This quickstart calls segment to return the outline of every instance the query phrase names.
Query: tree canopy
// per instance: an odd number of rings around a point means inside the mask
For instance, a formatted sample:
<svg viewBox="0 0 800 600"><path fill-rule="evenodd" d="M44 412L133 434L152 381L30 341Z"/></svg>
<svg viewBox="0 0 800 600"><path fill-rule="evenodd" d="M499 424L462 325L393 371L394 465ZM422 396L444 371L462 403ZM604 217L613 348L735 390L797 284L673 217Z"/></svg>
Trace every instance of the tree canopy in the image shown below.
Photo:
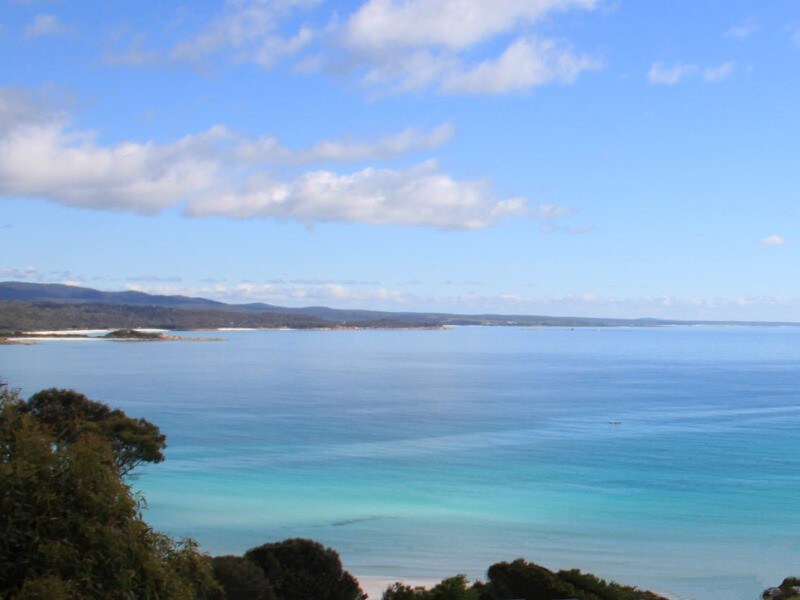
<svg viewBox="0 0 800 600"><path fill-rule="evenodd" d="M488 570L488 581L475 583L469 587L465 576L461 575L446 579L432 588L412 587L397 582L383 593L383 600L557 600L565 598L580 600L666 600L659 595L632 587L607 582L591 574L585 574L577 570L553 572L546 568L520 558L512 562L495 563Z"/></svg>
<svg viewBox="0 0 800 600"><path fill-rule="evenodd" d="M205 599L216 587L208 558L198 553L193 540L176 541L150 528L141 518L139 502L121 476L120 464L130 467L135 464L121 448L135 447L125 432L114 438L115 433L127 431L124 413L104 410L78 393L67 394L76 404L65 404L60 415L54 400L59 394L48 393L27 404L5 386L0 386L0 566L0 597L18 600L34 599L63 600L75 598L112 599L148 598ZM137 429L138 420L131 420L133 431L153 431L147 426ZM85 424L77 415L88 415Z"/></svg>
<svg viewBox="0 0 800 600"><path fill-rule="evenodd" d="M71 445L84 435L90 433L106 438L112 449L113 463L120 475L127 475L135 468L145 463L158 463L164 460L163 451L166 447L166 437L156 425L144 419L128 417L122 410L112 409L106 404L92 400L73 390L50 388L35 394L19 408L34 417L41 425L48 428L57 445Z"/></svg>
<svg viewBox="0 0 800 600"><path fill-rule="evenodd" d="M248 550L245 554L245 558L260 567L272 585L276 596L281 600L307 600L313 598L317 600L364 600L366 596L353 576L342 568L341 560L334 550L308 539L290 539L276 543L270 543Z"/></svg>

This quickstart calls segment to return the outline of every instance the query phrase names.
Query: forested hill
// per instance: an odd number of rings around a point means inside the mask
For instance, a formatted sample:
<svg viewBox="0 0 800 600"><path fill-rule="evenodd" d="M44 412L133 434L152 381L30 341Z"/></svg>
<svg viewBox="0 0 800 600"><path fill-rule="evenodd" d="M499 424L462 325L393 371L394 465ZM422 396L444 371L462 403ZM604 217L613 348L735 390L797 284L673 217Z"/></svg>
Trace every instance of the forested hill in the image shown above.
<svg viewBox="0 0 800 600"><path fill-rule="evenodd" d="M337 309L319 306L292 308L261 303L229 304L208 299L177 295L155 295L133 291L110 292L62 284L44 284L12 281L0 283L0 330L84 328L156 327L171 329L197 329L227 327L274 327L317 328L350 326L383 328L400 327L436 327L453 325L600 327L631 326L700 325L797 325L799 323L699 322L648 319L620 319L524 315L427 313Z"/></svg>

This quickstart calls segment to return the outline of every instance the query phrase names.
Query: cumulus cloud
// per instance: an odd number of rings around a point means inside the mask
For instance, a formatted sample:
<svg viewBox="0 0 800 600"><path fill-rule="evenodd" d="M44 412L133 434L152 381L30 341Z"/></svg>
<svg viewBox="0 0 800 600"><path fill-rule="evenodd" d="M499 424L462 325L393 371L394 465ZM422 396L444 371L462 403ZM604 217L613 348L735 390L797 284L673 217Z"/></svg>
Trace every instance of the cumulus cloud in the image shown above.
<svg viewBox="0 0 800 600"><path fill-rule="evenodd" d="M26 101L25 95L17 90L0 90L0 196L48 199L61 204L94 209L128 211L149 215L182 203L186 214L197 217L214 215L235 218L282 218L304 222L331 221L435 227L445 229L471 229L490 226L509 216L525 214L546 219L557 215L558 208L541 209L544 213L531 212L524 197L496 198L487 182L456 179L441 170L434 159L403 169L367 167L349 173L320 169L278 176L276 166L294 160L366 158L434 146L452 134L449 125L427 132L411 130L373 142L319 144L306 151L290 152L268 137L255 140L238 135L219 125L168 143L126 141L112 145L99 144L94 132L72 130L65 115Z"/></svg>
<svg viewBox="0 0 800 600"><path fill-rule="evenodd" d="M446 92L461 92L497 94L526 90L536 86L556 82L568 84L574 82L580 73L588 69L598 68L602 63L595 59L584 56L577 56L568 49L559 46L551 40L540 40L520 38L514 42L496 59L485 60L474 66L447 73L441 85L441 89Z"/></svg>
<svg viewBox="0 0 800 600"><path fill-rule="evenodd" d="M760 244L773 247L786 245L787 241L783 236L777 235L770 235L760 240Z"/></svg>
<svg viewBox="0 0 800 600"><path fill-rule="evenodd" d="M597 5L596 0L499 0L489 3L477 0L368 0L348 19L344 32L346 42L352 47L369 50L381 50L393 47L444 47L456 50L462 50L516 28L520 25L533 23L555 12L576 8L591 9Z"/></svg>
<svg viewBox="0 0 800 600"><path fill-rule="evenodd" d="M304 174L291 181L275 180L262 174L251 177L241 188L224 193L214 192L192 201L187 207L188 214L194 216L222 215L239 218L270 217L293 219L304 222L323 221L336 221L414 226L426 225L446 229L475 229L489 226L507 217L526 213L525 200L521 198L497 200L484 182L459 181L442 172L434 161L428 161L412 168L399 170L367 168L354 173L340 174L329 171L317 171Z"/></svg>
<svg viewBox="0 0 800 600"><path fill-rule="evenodd" d="M520 36L519 31L554 13L571 9L592 10L597 4L592 0L506 0L490 3L467 0L414 0L402 2L395 0L369 0L350 17L343 28L342 40L353 55L350 60L361 66L364 84L396 93L429 88L445 93L499 94L524 91L550 83L571 84L582 71L602 67L602 60L575 54L568 45L551 39L541 39L529 33ZM475 58L474 47L501 36L513 35L512 40L498 56Z"/></svg>
<svg viewBox="0 0 800 600"><path fill-rule="evenodd" d="M348 73L379 93L398 93L426 89L447 93L497 94L530 90L537 86L554 83L571 84L582 71L602 67L602 61L575 53L566 42L534 36L531 30L537 23L558 13L574 10L594 10L599 0L500 0L490 3L480 0L367 0L343 18L328 12L327 23L316 26L297 22L297 15L305 15L321 4L320 0L228 0L223 11L202 30L161 53L135 45L124 52L108 58L111 63L135 66L161 61L203 64L209 57L223 55L236 62L252 62L269 69L279 61L292 58L297 72L326 71L339 74ZM487 54L487 44L496 40L505 48L498 55Z"/></svg>
<svg viewBox="0 0 800 600"><path fill-rule="evenodd" d="M652 84L674 85L693 77L700 75L707 83L715 83L728 78L733 72L735 68L735 62L730 61L714 67L701 68L699 65L680 63L672 65L668 65L662 62L657 62L653 64L647 74L648 79Z"/></svg>
<svg viewBox="0 0 800 600"><path fill-rule="evenodd" d="M43 197L68 205L153 213L172 204L185 195L211 185L217 166L208 156L207 148L220 133L214 130L167 144L125 142L114 146L97 145L93 132L69 131L62 116L36 113L14 107L14 97L19 95L12 92L11 102L0 93L0 174L0 196ZM29 118L14 122L2 110L10 105L12 114L23 115Z"/></svg>
<svg viewBox="0 0 800 600"><path fill-rule="evenodd" d="M25 37L31 38L52 35L61 35L68 33L69 29L61 21L57 16L50 14L40 14L35 16L33 21L25 28L24 33Z"/></svg>

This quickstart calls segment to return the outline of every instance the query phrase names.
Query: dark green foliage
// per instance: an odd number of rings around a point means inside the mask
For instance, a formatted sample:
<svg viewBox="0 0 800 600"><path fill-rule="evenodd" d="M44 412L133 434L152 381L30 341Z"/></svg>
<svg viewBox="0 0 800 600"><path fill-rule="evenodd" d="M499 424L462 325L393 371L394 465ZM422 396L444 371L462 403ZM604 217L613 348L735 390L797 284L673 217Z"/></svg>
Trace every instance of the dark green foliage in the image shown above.
<svg viewBox="0 0 800 600"><path fill-rule="evenodd" d="M575 589L569 583L562 581L553 573L545 568L520 558L512 562L503 562L492 565L487 572L489 581L482 591L481 600L504 600L509 599L540 600L554 600L564 598L578 597L575 593Z"/></svg>
<svg viewBox="0 0 800 600"><path fill-rule="evenodd" d="M778 588L770 588L766 590L761 594L761 598L767 599L786 600L793 600L800 599L800 578L796 577L786 577Z"/></svg>
<svg viewBox="0 0 800 600"><path fill-rule="evenodd" d="M224 591L222 597L228 600L276 600L271 590L271 585L261 569L250 561L238 556L221 556L212 558L213 573L216 580L221 586Z"/></svg>
<svg viewBox="0 0 800 600"><path fill-rule="evenodd" d="M800 587L800 578L796 577L786 577L783 581L779 586L781 590L787 591L794 587Z"/></svg>
<svg viewBox="0 0 800 600"><path fill-rule="evenodd" d="M574 598L580 600L665 600L660 596L650 592L606 582L591 574L583 574L578 570L562 571L555 573L539 565L527 562L523 559L518 559L510 563L502 562L491 566L488 571L489 581L485 584L478 584L474 587L480 592L480 600L506 600L511 598L523 600L556 600L566 598Z"/></svg>
<svg viewBox="0 0 800 600"><path fill-rule="evenodd" d="M111 339L126 339L149 340L158 340L163 339L163 334L157 332L139 331L141 330L126 328L128 329L120 329L111 331L103 336L103 337Z"/></svg>
<svg viewBox="0 0 800 600"><path fill-rule="evenodd" d="M247 551L244 557L260 568L272 585L276 597L281 600L362 600L366 597L355 579L348 572L343 570L338 554L333 550L311 540L303 539L290 539L282 542L265 544Z"/></svg>
<svg viewBox="0 0 800 600"><path fill-rule="evenodd" d="M0 598L53 600L78 598L99 599L162 598L189 600L203 598L215 587L208 558L198 553L192 540L177 542L151 529L141 518L137 501L119 475L115 453L107 437L93 428L68 429L69 444L56 437L52 426L39 419L38 413L4 386L0 386L0 567Z"/></svg>
<svg viewBox="0 0 800 600"><path fill-rule="evenodd" d="M114 464L120 475L126 475L134 468L144 463L157 463L165 460L162 452L166 447L166 436L162 434L157 426L144 419L129 418L124 412L118 409L113 410L105 404L88 399L86 396L75 391L51 388L33 395L22 409L36 418L38 422L48 427L58 444L71 445L84 434L91 433L107 438L112 447Z"/></svg>
<svg viewBox="0 0 800 600"><path fill-rule="evenodd" d="M462 575L447 579L429 590L422 587L413 588L398 582L384 591L383 600L559 600L567 598L582 600L666 600L654 593L606 582L593 575L574 570L555 573L541 566L518 559L512 562L502 562L491 566L488 572L489 582L477 582L468 588L466 577Z"/></svg>
<svg viewBox="0 0 800 600"><path fill-rule="evenodd" d="M406 585L400 582L396 582L385 590L382 597L383 600L427 600L427 595L428 591L423 587L414 587Z"/></svg>
<svg viewBox="0 0 800 600"><path fill-rule="evenodd" d="M444 580L435 586L429 593L429 600L478 600L478 596L477 591L467 588L467 579L465 575L458 575Z"/></svg>
<svg viewBox="0 0 800 600"><path fill-rule="evenodd" d="M592 574L584 573L577 569L565 571L560 571L556 574L560 579L569 583L584 594L589 593L591 598L597 598L603 600L659 600L660 596L648 591L639 590L635 587L625 586L612 582L608 583Z"/></svg>
<svg viewBox="0 0 800 600"><path fill-rule="evenodd" d="M383 600L479 600L478 592L468 586L466 575L459 575L444 580L429 590L422 587L413 588L400 583L396 583L388 588L383 595Z"/></svg>

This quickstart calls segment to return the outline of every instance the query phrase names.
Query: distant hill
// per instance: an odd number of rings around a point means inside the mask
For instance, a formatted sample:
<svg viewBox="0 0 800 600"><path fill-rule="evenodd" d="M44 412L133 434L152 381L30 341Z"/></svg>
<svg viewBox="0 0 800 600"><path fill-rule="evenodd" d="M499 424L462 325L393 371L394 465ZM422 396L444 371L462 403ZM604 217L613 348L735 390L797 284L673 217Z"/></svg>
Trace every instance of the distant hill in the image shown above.
<svg viewBox="0 0 800 600"><path fill-rule="evenodd" d="M75 304L89 303L95 304L139 306L160 306L178 308L230 309L228 304L211 300L177 295L173 296L155 295L134 291L108 292L82 287L60 284L45 284L11 281L13 282L0 282L0 300L7 301L36 302L51 302Z"/></svg>
<svg viewBox="0 0 800 600"><path fill-rule="evenodd" d="M426 313L339 309L317 306L293 308L262 303L232 304L201 298L178 295L155 295L133 291L110 292L75 286L10 281L0 283L0 330L22 330L26 329L156 327L171 329L196 329L226 327L280 327L313 328L354 325L379 328L459 325L597 327L686 325L798 325L798 323L776 322L765 323L751 322L678 321L651 319L621 319L527 315Z"/></svg>

